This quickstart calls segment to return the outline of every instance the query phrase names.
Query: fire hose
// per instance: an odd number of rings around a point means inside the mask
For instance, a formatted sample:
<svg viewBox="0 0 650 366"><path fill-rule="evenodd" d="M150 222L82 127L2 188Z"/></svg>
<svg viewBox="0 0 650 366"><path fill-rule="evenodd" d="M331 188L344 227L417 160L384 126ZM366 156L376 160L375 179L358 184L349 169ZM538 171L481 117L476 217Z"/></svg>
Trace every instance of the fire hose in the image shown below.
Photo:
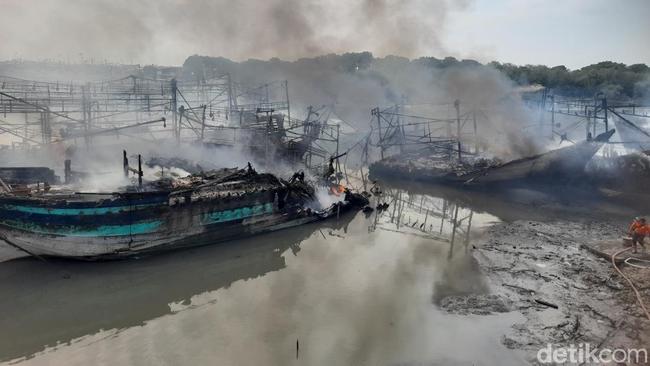
<svg viewBox="0 0 650 366"><path fill-rule="evenodd" d="M624 263L632 267L638 268L641 269L650 269L650 260L646 260L635 258L630 257L625 260ZM636 262L637 263L632 263L632 262Z"/></svg>
<svg viewBox="0 0 650 366"><path fill-rule="evenodd" d="M646 307L644 303L640 293L629 277L624 274L618 267L616 263L616 257L622 253L634 249L632 248L627 248L619 251L613 254L611 258L613 265L615 269L628 283L634 292L639 304L648 320L650 320L650 313Z"/></svg>

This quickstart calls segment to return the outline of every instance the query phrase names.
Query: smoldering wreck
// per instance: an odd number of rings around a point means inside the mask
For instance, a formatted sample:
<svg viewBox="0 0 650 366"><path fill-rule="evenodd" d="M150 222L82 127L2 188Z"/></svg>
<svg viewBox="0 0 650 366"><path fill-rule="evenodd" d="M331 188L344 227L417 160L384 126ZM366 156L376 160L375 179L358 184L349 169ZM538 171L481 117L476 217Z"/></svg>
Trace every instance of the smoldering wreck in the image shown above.
<svg viewBox="0 0 650 366"><path fill-rule="evenodd" d="M626 197L631 202L646 194L641 187L648 183L644 147L650 146L650 134L630 118L647 118L647 114L640 114L642 109L630 102L608 103L606 97L592 100L557 99L543 88L542 92L525 93L517 97L540 112L540 123L529 126L535 132L515 134L514 141L511 134L496 133L500 128L481 107L471 106L463 111L460 100L454 101L455 116L444 117L433 115L419 105L401 104L372 110L371 131L366 140L364 150L373 145L379 152L380 158L372 162L366 158L364 162L369 168L371 179L409 180L442 185L461 186L465 189L484 189L491 190L516 187L532 187L543 190L551 190L558 186L579 186L604 195ZM535 145L533 149L504 160L504 154L494 153L499 150L524 150ZM622 156L616 146L623 147L630 154ZM581 123L587 128L584 133L575 130ZM509 110L513 107L506 103L503 108ZM551 121L544 121L544 115ZM616 128L610 128L613 121ZM516 139L525 135L522 141Z"/></svg>
<svg viewBox="0 0 650 366"><path fill-rule="evenodd" d="M10 161L21 154L35 154L44 161L61 146L65 146L63 180L50 167L32 166L12 166L0 170L0 239L24 252L37 256L56 256L92 259L123 257L144 253L206 244L278 230L339 216L349 210L362 208L367 202L367 198L340 185L338 126L328 123L326 115L310 108L305 120L291 117L286 83L265 84L263 97L259 95L259 86L246 89L231 80L229 75L220 75L198 83L186 80L157 80L136 76L111 81L61 86L48 82L34 82L27 88L24 80L7 78L0 96L0 105L5 112L29 115L35 113L41 114L41 142L24 136L31 147L0 151L4 160ZM71 165L84 158L84 153L92 150L119 151L123 145L112 138L121 136L132 141L155 135L162 136L149 141L155 145L162 141L175 147L192 148L208 151L209 160L226 151L244 150L244 155L266 167L281 163L299 170L285 179L271 173L258 173L249 162L245 169L223 168L229 164L222 162L206 169L195 161L189 162L176 155L158 158L149 155L149 163L158 167L184 171L185 175L143 179L142 157L138 155L137 166L130 166L125 150L123 158L124 176L135 175L138 182L109 191L85 190L73 183L92 177L91 173L72 170ZM135 119L133 123L113 121L116 114ZM331 196L322 204L318 198L319 190ZM107 145L93 146L99 141L109 141Z"/></svg>
<svg viewBox="0 0 650 366"><path fill-rule="evenodd" d="M179 178L164 178L143 184L139 171L140 186L137 190L126 187L118 192L106 193L82 193L50 186L46 189L19 195L6 192L0 197L0 224L3 228L0 238L19 249L36 256L57 256L93 259L128 256L147 252L201 245L283 229L338 216L354 208L360 209L369 202L364 196L344 189L340 193L339 201L322 208L315 195L315 185L304 179L304 173L297 173L288 181L267 173L257 173L250 164L246 169L227 168L194 174Z"/></svg>
<svg viewBox="0 0 650 366"><path fill-rule="evenodd" d="M370 165L370 173L373 177L382 178L408 177L412 180L437 184L460 185L470 188L494 189L521 185L536 186L565 184L582 178L586 165L603 145L614 134L615 130L610 130L599 135L592 139L582 141L577 144L536 155L505 162L495 159L489 159L474 155L463 157L460 152L457 157L448 153L451 149L448 144L441 149L439 145L414 151L409 151L380 160Z"/></svg>
<svg viewBox="0 0 650 366"><path fill-rule="evenodd" d="M131 168L125 163L125 173L134 172L140 181L137 188L123 187L113 192L88 192L71 190L66 183L85 177L86 173L71 171L67 148L65 154L64 186L60 188L52 170L40 167L12 167L1 170L0 233L6 242L34 255L54 255L89 258L118 256L221 240L279 229L327 218L354 207L364 206L365 197L343 188L340 158L361 146L361 179L366 183L363 168L368 166L372 179L397 177L433 183L485 189L516 185L564 184L582 179L585 166L616 131L606 126L598 136L594 127L586 139L569 146L504 162L497 156L484 154L480 131L491 127L476 118L482 114L475 108L461 114L461 101L455 101L456 116L448 119L429 116L418 116L405 104L372 110L371 133L346 151L340 151L340 125L327 121L331 111L310 107L304 120L292 118L286 82L266 84L260 97L260 87L246 89L224 74L201 80L157 80L133 75L122 79L95 83L64 85L7 78L0 102L2 110L27 115L39 113L40 142L33 136L19 136L26 142L40 146L42 154L49 154L57 144L89 147L100 137L161 136L175 146L194 146L224 149L245 148L251 157L268 162L280 161L303 168L321 181L309 182L304 173L285 180L275 175L257 172L251 167L244 169L204 169L197 163L188 164L177 156L156 161L157 166L182 169L190 175L164 178L142 183L142 167ZM319 187L342 196L334 205L319 205L315 192ZM116 123L113 118L118 113L135 118L135 124ZM379 149L380 158L372 163L368 160L370 144ZM551 135L560 133L551 124Z"/></svg>

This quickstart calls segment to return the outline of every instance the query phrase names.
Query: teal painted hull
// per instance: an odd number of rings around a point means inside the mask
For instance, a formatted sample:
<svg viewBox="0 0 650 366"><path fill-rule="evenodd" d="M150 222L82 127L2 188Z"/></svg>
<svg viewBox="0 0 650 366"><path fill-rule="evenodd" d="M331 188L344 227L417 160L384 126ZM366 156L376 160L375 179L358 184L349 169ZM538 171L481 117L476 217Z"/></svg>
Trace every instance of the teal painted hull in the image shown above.
<svg viewBox="0 0 650 366"><path fill-rule="evenodd" d="M157 203L115 205L108 207L69 207L74 205L69 203L64 207L47 207L38 201L13 202L9 203L0 201L0 238L30 254L46 256L58 256L91 259L121 257L148 252L200 245L282 229L323 219L341 212L341 208L313 212L300 209L281 209L272 201L273 195L267 194L241 198L229 201L219 200L208 202L175 205L171 206L165 201ZM344 210L348 206L341 204Z"/></svg>

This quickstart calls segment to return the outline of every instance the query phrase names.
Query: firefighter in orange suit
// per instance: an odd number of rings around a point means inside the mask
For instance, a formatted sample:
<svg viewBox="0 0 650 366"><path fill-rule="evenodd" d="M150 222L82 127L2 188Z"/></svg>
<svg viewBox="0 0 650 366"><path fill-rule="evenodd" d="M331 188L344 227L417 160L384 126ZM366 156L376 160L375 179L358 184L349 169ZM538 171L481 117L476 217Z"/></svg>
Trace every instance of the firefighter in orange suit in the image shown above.
<svg viewBox="0 0 650 366"><path fill-rule="evenodd" d="M642 218L638 219L635 219L632 223L629 228L629 232L632 237L632 242L634 250L634 253L637 253L637 243L645 250L644 240L647 235L650 235L650 226L646 222L646 218Z"/></svg>

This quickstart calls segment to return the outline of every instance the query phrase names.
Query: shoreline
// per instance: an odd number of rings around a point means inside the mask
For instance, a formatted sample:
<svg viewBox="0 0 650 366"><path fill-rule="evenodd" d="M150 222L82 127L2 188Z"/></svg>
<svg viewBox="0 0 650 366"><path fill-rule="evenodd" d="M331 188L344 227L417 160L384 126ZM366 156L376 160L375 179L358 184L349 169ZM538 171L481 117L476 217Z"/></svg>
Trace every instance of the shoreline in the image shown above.
<svg viewBox="0 0 650 366"><path fill-rule="evenodd" d="M619 223L592 220L579 222L561 220L548 222L524 221L498 223L486 229L485 236L474 245L473 254L491 289L490 295L471 295L463 297L443 299L441 307L448 312L483 315L502 312L519 311L526 321L514 325L509 333L503 335L502 342L508 348L522 351L529 362L536 364L537 352L549 344L558 347L567 347L582 343L601 348L643 348L650 344L650 320L646 319L628 284L614 269L611 262L595 255L584 248L585 243L605 239L616 240L621 227ZM620 269L632 279L641 291L645 304L650 303L650 277L641 275L644 270L626 266Z"/></svg>

